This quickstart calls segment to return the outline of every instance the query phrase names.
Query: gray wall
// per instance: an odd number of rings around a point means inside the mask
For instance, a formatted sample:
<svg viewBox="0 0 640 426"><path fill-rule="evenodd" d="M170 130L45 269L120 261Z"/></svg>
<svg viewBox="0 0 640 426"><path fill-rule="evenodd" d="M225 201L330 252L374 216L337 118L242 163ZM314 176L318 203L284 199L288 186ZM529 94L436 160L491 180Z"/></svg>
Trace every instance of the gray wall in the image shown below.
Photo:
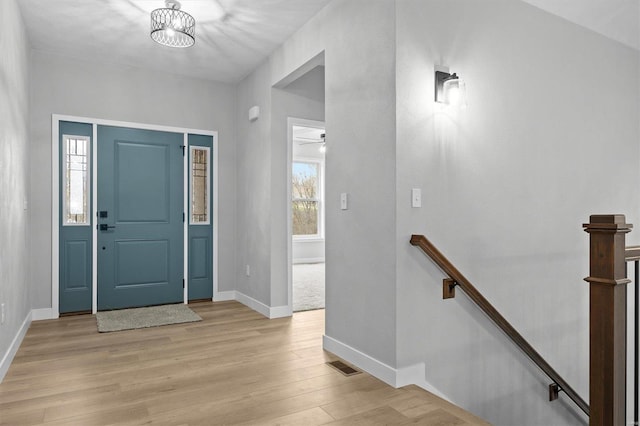
<svg viewBox="0 0 640 426"><path fill-rule="evenodd" d="M271 303L271 203L270 199L271 185L271 142L270 138L271 120L271 86L269 82L268 68L265 63L240 83L237 90L237 183L236 201L237 205L237 252L236 279L237 291L268 306L277 306ZM254 122L248 121L248 109L254 106L260 106L260 117ZM250 265L251 275L247 276L245 272L245 265Z"/></svg>
<svg viewBox="0 0 640 426"><path fill-rule="evenodd" d="M24 25L15 0L3 0L0 4L0 303L6 304L6 319L4 324L0 325L0 361L5 356L13 340L30 311L31 304L27 272L31 260L28 256L28 215L24 208L24 202L28 201L29 139L28 128L29 104L29 74L28 57L29 45Z"/></svg>
<svg viewBox="0 0 640 426"><path fill-rule="evenodd" d="M235 252L231 247L235 247L236 205L236 180L235 115L235 88L232 86L128 67L71 60L34 50L31 57L33 106L31 117L31 195L33 202L30 217L32 232L32 258L35 262L31 275L35 308L50 308L51 264L51 113L59 114L219 131L219 291L234 290L235 272Z"/></svg>
<svg viewBox="0 0 640 426"><path fill-rule="evenodd" d="M274 88L269 63L265 62L238 85L237 120L238 141L237 194L238 211L237 244L237 291L271 307L287 306L287 215L287 116L323 121L324 117L324 104L319 96L307 97ZM259 119L253 122L248 121L248 109L255 105L259 106L261 113ZM304 84L296 86L301 94L317 93L316 88L305 88ZM246 265L250 265L251 275L246 277Z"/></svg>
<svg viewBox="0 0 640 426"><path fill-rule="evenodd" d="M638 222L639 200L636 189L639 169L638 52L520 2L492 0L479 4L471 0L395 1L334 0L269 58L270 73L263 67L242 84L246 105L238 110L242 117L252 101L270 105L269 87L324 50L326 70L326 127L332 144L327 153L327 335L391 367L401 369L425 363L427 381L460 404L496 424L580 424L584 420L569 402L546 402L547 380L462 296L444 303L441 298L441 274L419 251L408 244L411 233L425 233L465 272L503 313L580 392L587 398L588 288L582 279L587 273L588 239L580 227L592 213L626 213L630 222ZM462 111L441 110L433 102L433 66L447 65L468 81L469 109ZM266 128L253 135L261 151L249 154L247 170L259 168L266 177L278 151ZM423 189L423 208L410 208L410 189L415 187ZM271 267L276 246L265 243L264 252L252 253ZM245 224L274 222L248 212L238 228L241 235ZM340 192L350 193L350 209L342 212L337 204ZM603 77L615 68L624 84L611 86ZM272 207L271 214L285 214Z"/></svg>
<svg viewBox="0 0 640 426"><path fill-rule="evenodd" d="M399 367L426 362L426 379L456 402L497 425L582 424L582 416L572 415L573 403L547 402L546 386L550 383L462 294L449 301L441 300L441 274L419 251L407 244L412 233L426 234L588 402L588 285L581 279L588 275L588 237L580 227L594 213L624 213L630 223L640 224L638 99L638 52L523 3L506 0L405 0L397 2L397 125L398 307L397 350ZM433 65L447 65L467 81L468 109L459 111L444 111L433 103ZM413 210L409 204L411 187L423 188L423 208ZM602 78L614 70L619 85ZM640 241L637 229L627 237L632 242Z"/></svg>
<svg viewBox="0 0 640 426"><path fill-rule="evenodd" d="M240 85L238 104L238 148L239 170L248 176L238 178L240 200L251 194L248 201L239 201L239 267L238 288L267 299L270 285L272 306L280 306L286 293L286 265L282 250L286 243L286 203L282 202L286 181L283 174L276 178L272 170L284 170L285 151L281 141L270 138L268 124L242 122L251 104L259 104L267 119L271 121L271 88L318 54L325 52L325 119L331 147L326 155L326 235L327 335L391 366L395 365L395 130L394 2L390 0L336 0L326 7L271 56L267 64L252 74ZM248 279L244 278L244 258L258 263L260 272L269 276ZM344 212L339 207L340 192L350 193L350 208ZM270 205L264 191L276 197L271 205L271 220L262 212ZM273 237L271 242L266 240L267 232ZM249 208L249 202L259 209Z"/></svg>

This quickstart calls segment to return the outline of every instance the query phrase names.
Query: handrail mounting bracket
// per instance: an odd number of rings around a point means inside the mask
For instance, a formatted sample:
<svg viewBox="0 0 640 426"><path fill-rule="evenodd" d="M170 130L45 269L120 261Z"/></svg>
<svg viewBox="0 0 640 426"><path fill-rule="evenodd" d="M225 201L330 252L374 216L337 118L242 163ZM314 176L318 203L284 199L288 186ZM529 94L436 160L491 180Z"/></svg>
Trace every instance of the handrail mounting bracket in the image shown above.
<svg viewBox="0 0 640 426"><path fill-rule="evenodd" d="M549 401L553 401L558 399L559 395L559 394L562 390L562 389L557 383L553 383L549 385Z"/></svg>
<svg viewBox="0 0 640 426"><path fill-rule="evenodd" d="M445 278L444 280L443 278L443 299L446 299L455 298L455 287L459 284L453 279L449 278Z"/></svg>

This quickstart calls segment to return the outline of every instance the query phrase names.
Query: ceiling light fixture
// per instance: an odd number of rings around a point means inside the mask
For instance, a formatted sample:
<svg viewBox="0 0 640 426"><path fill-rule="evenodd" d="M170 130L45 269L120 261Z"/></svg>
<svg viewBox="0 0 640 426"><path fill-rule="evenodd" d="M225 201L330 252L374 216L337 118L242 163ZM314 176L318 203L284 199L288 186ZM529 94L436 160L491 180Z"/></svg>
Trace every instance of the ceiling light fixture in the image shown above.
<svg viewBox="0 0 640 426"><path fill-rule="evenodd" d="M192 46L195 42L195 19L189 14L180 10L181 5L179 1L175 0L166 0L165 4L165 8L154 9L151 13L151 31L150 35L153 40L159 44L171 47L183 48Z"/></svg>

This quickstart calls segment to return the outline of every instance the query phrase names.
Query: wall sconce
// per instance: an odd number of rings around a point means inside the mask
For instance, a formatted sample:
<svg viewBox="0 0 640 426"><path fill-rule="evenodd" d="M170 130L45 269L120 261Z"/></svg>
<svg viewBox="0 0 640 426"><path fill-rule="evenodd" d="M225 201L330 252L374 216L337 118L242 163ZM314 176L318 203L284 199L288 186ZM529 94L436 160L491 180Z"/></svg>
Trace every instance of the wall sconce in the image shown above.
<svg viewBox="0 0 640 426"><path fill-rule="evenodd" d="M467 103L466 98L466 84L460 79L456 73L449 74L451 73L435 70L435 102L460 107L466 107Z"/></svg>

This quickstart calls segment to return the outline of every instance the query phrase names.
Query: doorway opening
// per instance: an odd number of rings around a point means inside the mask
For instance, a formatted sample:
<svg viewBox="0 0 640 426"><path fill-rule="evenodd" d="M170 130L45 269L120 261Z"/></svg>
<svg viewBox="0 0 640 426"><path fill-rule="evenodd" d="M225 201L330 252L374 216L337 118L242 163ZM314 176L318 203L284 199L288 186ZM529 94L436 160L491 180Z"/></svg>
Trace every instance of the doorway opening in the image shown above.
<svg viewBox="0 0 640 426"><path fill-rule="evenodd" d="M272 92L272 101L274 105L275 140L286 141L287 160L281 163L286 170L287 195L283 206L286 210L287 274L287 310L291 312L324 308L325 304L325 190L325 150L327 146L325 136L325 52L321 52L274 85ZM284 130L285 119L287 132L286 139L280 129ZM305 297L306 289L311 289L310 296ZM294 189L294 177L298 186Z"/></svg>
<svg viewBox="0 0 640 426"><path fill-rule="evenodd" d="M292 153L290 166L291 174L290 184L291 190L291 252L292 308L293 312L321 309L325 307L325 193L325 170L326 134L323 122L297 119L289 119Z"/></svg>

